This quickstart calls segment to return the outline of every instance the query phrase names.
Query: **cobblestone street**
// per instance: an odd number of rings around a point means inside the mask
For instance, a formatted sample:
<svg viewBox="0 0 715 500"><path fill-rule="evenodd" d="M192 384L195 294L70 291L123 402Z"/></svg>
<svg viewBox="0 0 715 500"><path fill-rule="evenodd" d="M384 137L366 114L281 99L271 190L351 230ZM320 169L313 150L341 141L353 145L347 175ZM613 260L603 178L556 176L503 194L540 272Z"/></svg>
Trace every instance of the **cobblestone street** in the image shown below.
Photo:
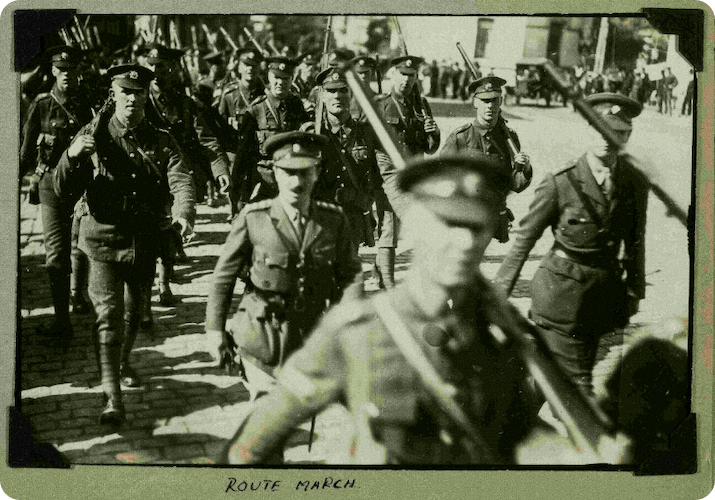
<svg viewBox="0 0 715 500"><path fill-rule="evenodd" d="M215 209L199 205L194 240L185 247L189 262L178 264L172 289L179 302L174 308L158 305L158 288L153 289L154 330L140 332L131 359L144 384L140 388L123 390L128 419L118 431L110 433L96 422L103 405L92 335L93 314L82 316L73 315L74 337L65 354L49 347L37 328L51 319L52 307L45 269L40 208L27 204L23 193L20 211L19 317L18 373L22 411L34 428L37 440L55 445L72 463L206 464L238 426L242 416L249 410L248 393L239 379L213 367L203 341L207 284L229 227L225 221L230 208L225 204ZM666 218L663 206L651 198L648 226L648 296L634 322L653 324L672 317L686 315L688 300L688 261L686 231L673 220ZM523 106L504 110L510 124L520 135L523 150L529 153L536 173L531 188L508 201L518 221L525 213L544 171L556 167L583 150L586 126L570 108ZM635 124L634 148L648 150L650 158L658 158L666 181L676 186L678 200L686 202L690 194L690 127L685 119L660 116L649 108ZM343 408L335 405L316 418L316 438L310 454L307 449L309 423L305 423L291 439L286 455L287 463L340 463L346 451L352 425ZM454 101L434 101L433 108L444 140L454 128L472 119L469 106ZM515 293L515 304L525 313L529 306L528 285L551 241L550 233L539 241L523 271ZM482 272L492 278L510 245L491 243ZM603 360L610 348L621 343L623 332L603 339L598 359ZM399 250L397 273L398 282L409 265L408 243ZM362 248L363 270L370 271L374 249ZM612 364L612 355L596 367L597 378ZM366 273L367 292L376 291L375 280ZM233 301L234 310L238 303L238 294Z"/></svg>

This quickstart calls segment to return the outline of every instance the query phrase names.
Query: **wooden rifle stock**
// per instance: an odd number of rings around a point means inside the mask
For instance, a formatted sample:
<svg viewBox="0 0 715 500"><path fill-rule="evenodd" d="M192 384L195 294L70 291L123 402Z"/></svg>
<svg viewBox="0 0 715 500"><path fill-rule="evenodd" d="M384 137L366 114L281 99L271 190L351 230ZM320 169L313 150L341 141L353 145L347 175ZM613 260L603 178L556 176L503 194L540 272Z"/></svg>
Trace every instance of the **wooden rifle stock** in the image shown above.
<svg viewBox="0 0 715 500"><path fill-rule="evenodd" d="M412 90L415 109L422 117L423 119L432 118L431 110L425 99L421 95L418 80L417 78L413 85ZM405 56L409 55L404 37L397 16L392 16L396 29L402 50Z"/></svg>
<svg viewBox="0 0 715 500"><path fill-rule="evenodd" d="M247 27L244 27L244 32L248 38L251 43L255 46L257 50L259 50L264 57L269 57L270 53L263 48L248 29Z"/></svg>
<svg viewBox="0 0 715 500"><path fill-rule="evenodd" d="M332 29L332 23L333 17L329 15L326 24L323 48L323 52L321 56L320 71L325 70L328 66L330 43L330 37ZM318 92L317 102L315 108L314 129L314 133L319 134L321 133L324 110L323 93L322 86Z"/></svg>
<svg viewBox="0 0 715 500"><path fill-rule="evenodd" d="M544 66L554 82L558 90L564 97L572 100L574 107L601 136L611 145L616 147L620 150L621 156L635 168L649 185L653 193L666 207L668 216L674 217L686 227L688 227L688 211L679 204L667 191L663 186L655 170L650 165L627 152L626 145L603 118L585 101L570 91L568 83L559 74L551 62L547 61Z"/></svg>

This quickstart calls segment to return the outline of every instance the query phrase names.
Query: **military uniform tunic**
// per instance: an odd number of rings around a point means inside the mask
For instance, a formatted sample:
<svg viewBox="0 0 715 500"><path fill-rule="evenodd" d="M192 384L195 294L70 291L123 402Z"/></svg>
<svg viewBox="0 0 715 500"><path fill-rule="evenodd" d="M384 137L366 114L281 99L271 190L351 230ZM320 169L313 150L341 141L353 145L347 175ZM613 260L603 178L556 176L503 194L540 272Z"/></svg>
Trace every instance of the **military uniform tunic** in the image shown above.
<svg viewBox="0 0 715 500"><path fill-rule="evenodd" d="M351 251L347 222L340 208L320 201L312 201L305 224L304 236L301 241L281 202L276 198L246 205L235 220L214 271L208 298L206 330L227 330L232 333L243 356L247 355L260 366L271 368L282 364L293 351L297 349L328 305L339 300L345 287L353 281L360 268L360 263ZM226 325L236 278L244 278L247 268L246 290L237 313Z"/></svg>
<svg viewBox="0 0 715 500"><path fill-rule="evenodd" d="M452 309L437 322L448 332L449 340L437 346L428 344L422 334L436 322L424 315L405 289L398 288L381 296L378 300L388 300L414 337L442 379L458 388L456 398L488 446L488 450L478 448L455 426L424 387L419 375L405 358L376 312L370 299L345 299L326 315L301 350L291 357L277 376L284 405L273 413L276 419L303 419L334 402L342 402L358 418L369 408L369 427L373 439L386 448L386 456L371 458L361 463L418 464L514 464L514 449L533 426L537 408L525 383L525 370L515 354L497 343L489 333L477 298L464 302L469 306ZM265 426L264 439L253 440L243 455L251 462L263 462L281 442L271 438L278 424L269 418L256 424ZM289 422L281 429L284 437L295 422ZM358 450L366 443L355 443ZM253 426L245 435L252 436Z"/></svg>

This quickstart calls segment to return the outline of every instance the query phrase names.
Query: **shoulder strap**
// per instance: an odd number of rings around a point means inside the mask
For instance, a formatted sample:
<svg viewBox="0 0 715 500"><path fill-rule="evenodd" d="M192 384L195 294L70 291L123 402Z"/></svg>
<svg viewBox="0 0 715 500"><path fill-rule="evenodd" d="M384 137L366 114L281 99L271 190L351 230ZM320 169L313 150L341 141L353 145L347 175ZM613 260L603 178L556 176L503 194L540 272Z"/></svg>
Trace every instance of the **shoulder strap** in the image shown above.
<svg viewBox="0 0 715 500"><path fill-rule="evenodd" d="M54 94L51 90L50 95L54 100L65 112L71 119L75 121L75 123L80 124L78 119L64 106Z"/></svg>
<svg viewBox="0 0 715 500"><path fill-rule="evenodd" d="M583 192L573 176L572 170L566 172L567 178L571 184L585 208L593 220L597 221L600 225L604 222L596 210L591 201Z"/></svg>
<svg viewBox="0 0 715 500"><path fill-rule="evenodd" d="M457 391L454 386L443 381L425 355L407 327L389 302L389 297L382 295L377 295L372 300L376 312L399 349L411 366L416 370L425 386L458 427L473 440L474 444L479 447L483 457L490 462L493 457L489 447L473 426L455 398Z"/></svg>

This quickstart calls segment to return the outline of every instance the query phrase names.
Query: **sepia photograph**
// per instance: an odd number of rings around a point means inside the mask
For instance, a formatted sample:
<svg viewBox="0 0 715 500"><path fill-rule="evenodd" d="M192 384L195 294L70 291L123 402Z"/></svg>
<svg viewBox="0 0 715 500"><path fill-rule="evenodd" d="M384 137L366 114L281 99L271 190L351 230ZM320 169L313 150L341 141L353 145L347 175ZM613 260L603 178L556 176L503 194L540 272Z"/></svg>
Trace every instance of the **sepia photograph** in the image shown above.
<svg viewBox="0 0 715 500"><path fill-rule="evenodd" d="M557 7L528 15L515 6L476 10L474 5L430 13L404 5L396 12L347 14L334 4L298 13L256 4L204 6L118 5L24 4L6 6L1 19L9 89L3 141L9 249L5 274L8 313L2 389L6 427L0 483L10 498L147 497L242 494L292 497L303 494L442 498L553 498L556 483L577 491L580 498L612 498L617 490L635 499L655 487L663 498L703 498L712 488L712 437L713 13L702 3L584 12ZM500 473L515 479L506 489Z"/></svg>

